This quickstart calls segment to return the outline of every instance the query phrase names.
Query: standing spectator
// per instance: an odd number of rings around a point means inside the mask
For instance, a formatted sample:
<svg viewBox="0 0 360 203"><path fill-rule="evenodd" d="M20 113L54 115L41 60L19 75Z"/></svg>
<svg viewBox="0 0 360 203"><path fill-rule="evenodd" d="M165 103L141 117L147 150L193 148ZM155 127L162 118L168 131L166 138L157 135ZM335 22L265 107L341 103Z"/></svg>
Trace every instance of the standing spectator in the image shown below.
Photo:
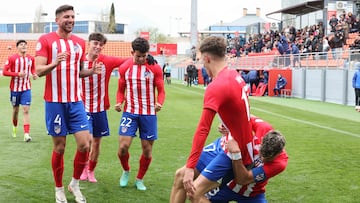
<svg viewBox="0 0 360 203"><path fill-rule="evenodd" d="M281 89L284 89L287 83L287 80L280 74L278 74L278 79L277 79L275 88L273 89L274 93L274 96L280 96L281 92Z"/></svg>
<svg viewBox="0 0 360 203"><path fill-rule="evenodd" d="M352 87L354 88L355 92L355 110L359 112L360 112L360 63L358 62L357 61L356 68L357 69L353 76L352 81Z"/></svg>
<svg viewBox="0 0 360 203"><path fill-rule="evenodd" d="M356 17L351 29L350 32L351 33L359 32L360 30L360 17Z"/></svg>
<svg viewBox="0 0 360 203"><path fill-rule="evenodd" d="M343 47L345 39L343 29L342 31L342 26L340 23L336 26L336 30L334 34L334 35L331 40L333 45L333 50L331 51L334 51L335 57L334 59L340 59L342 56Z"/></svg>
<svg viewBox="0 0 360 203"><path fill-rule="evenodd" d="M141 142L142 153L140 157L138 174L137 175L135 185L138 190L147 190L142 180L147 171L152 159L152 149L154 141L158 138L157 125L157 118L156 114L160 111L165 100L165 96L164 83L161 68L158 64L151 65L146 62L146 58L150 47L149 43L146 39L138 37L132 43L132 52L133 58L127 61L119 67L119 76L117 96L117 103L114 109L120 113L123 105L123 112L119 128L119 144L118 157L122 166L123 170L119 183L121 187L127 186L130 172L129 157L129 149L133 139L136 135L138 129ZM155 94L155 88L157 91L157 97Z"/></svg>
<svg viewBox="0 0 360 203"><path fill-rule="evenodd" d="M81 97L80 83L81 83L79 75L84 76L99 72L97 66L90 71L85 71L81 73L81 65L85 59L85 41L72 33L75 22L75 14L73 6L68 5L64 5L57 8L55 13L58 29L54 32L42 35L37 42L35 59L36 67L36 71L39 76L46 76L44 93L45 107L45 117L47 130L48 134L52 136L53 144L53 149L51 161L53 175L55 182L55 194L56 202L67 202L63 185L64 155L67 135L72 133L75 137L76 145L76 151L74 161L74 168L71 181L68 187L69 192L73 193L76 202L86 202L85 198L80 191L79 180L83 170L88 160L88 156L90 135L87 117Z"/></svg>
<svg viewBox="0 0 360 203"><path fill-rule="evenodd" d="M338 23L338 18L337 20L336 14L333 14L330 19L329 22L329 24L331 28L331 32L335 32L336 29L335 28Z"/></svg>
<svg viewBox="0 0 360 203"><path fill-rule="evenodd" d="M171 67L168 62L167 64L166 62L165 71L164 69L165 73L166 82L169 86L171 83Z"/></svg>
<svg viewBox="0 0 360 203"><path fill-rule="evenodd" d="M34 80L37 79L37 75L35 73L35 64L34 57L30 56L27 52L27 42L24 40L20 40L16 42L17 51L18 53L11 56L7 59L3 71L3 76L11 76L10 87L10 101L13 107L12 120L13 125L12 132L12 136L16 138L16 133L18 121L19 107L21 104L23 108L23 118L24 140L25 142L29 142L32 139L29 134L30 130L30 117L29 112L31 101L31 87L30 76L32 75Z"/></svg>
<svg viewBox="0 0 360 203"><path fill-rule="evenodd" d="M291 53L293 56L293 67L297 66L296 65L297 63L299 67L300 65L300 57L299 53L300 53L299 49L295 41L293 41L291 45Z"/></svg>
<svg viewBox="0 0 360 203"><path fill-rule="evenodd" d="M255 90L255 92L259 84L259 74L257 70L250 70L247 75L248 75L248 78L250 86L250 95L252 95L253 91L254 88ZM255 88L252 87L255 85Z"/></svg>
<svg viewBox="0 0 360 203"><path fill-rule="evenodd" d="M203 66L201 70L204 83L204 88L206 88L210 82L210 79L205 67Z"/></svg>
<svg viewBox="0 0 360 203"><path fill-rule="evenodd" d="M196 68L193 61L187 66L186 70L187 74L187 84L188 88L190 86L191 88L193 81L194 83L194 77L195 73L193 72L197 69Z"/></svg>

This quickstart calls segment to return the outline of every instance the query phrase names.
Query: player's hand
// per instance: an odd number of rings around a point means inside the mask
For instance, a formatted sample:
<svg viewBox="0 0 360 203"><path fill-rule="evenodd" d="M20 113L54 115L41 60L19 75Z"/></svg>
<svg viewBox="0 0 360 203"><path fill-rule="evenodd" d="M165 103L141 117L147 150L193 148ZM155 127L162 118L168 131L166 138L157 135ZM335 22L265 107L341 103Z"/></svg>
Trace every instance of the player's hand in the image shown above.
<svg viewBox="0 0 360 203"><path fill-rule="evenodd" d="M155 112L159 112L161 110L162 106L160 103L156 103L155 106Z"/></svg>
<svg viewBox="0 0 360 203"><path fill-rule="evenodd" d="M222 135L227 135L229 132L229 130L221 123L220 125L219 123L218 130Z"/></svg>
<svg viewBox="0 0 360 203"><path fill-rule="evenodd" d="M93 72L93 74L98 74L102 73L103 62L100 62L94 61L92 70Z"/></svg>
<svg viewBox="0 0 360 203"><path fill-rule="evenodd" d="M33 74L32 76L33 80L39 79L38 78L39 76L37 74Z"/></svg>
<svg viewBox="0 0 360 203"><path fill-rule="evenodd" d="M195 188L193 184L194 174L194 169L190 168L185 168L185 170L183 180L183 185L189 199L193 199L192 198L195 192Z"/></svg>
<svg viewBox="0 0 360 203"><path fill-rule="evenodd" d="M115 108L115 109L117 112L121 112L122 105L120 104L122 103L118 103L114 106Z"/></svg>
<svg viewBox="0 0 360 203"><path fill-rule="evenodd" d="M62 61L66 61L69 55L69 53L67 52L60 52L62 53L58 53L56 58L55 63L56 66L60 64Z"/></svg>
<svg viewBox="0 0 360 203"><path fill-rule="evenodd" d="M152 55L148 54L147 57L147 62L150 66L151 65L157 64L157 61L155 59Z"/></svg>
<svg viewBox="0 0 360 203"><path fill-rule="evenodd" d="M240 149L237 142L235 140L231 139L229 140L225 143L225 147L227 148L230 153L235 153L240 152Z"/></svg>
<svg viewBox="0 0 360 203"><path fill-rule="evenodd" d="M18 77L23 78L27 75L26 74L23 70L22 72L18 72Z"/></svg>

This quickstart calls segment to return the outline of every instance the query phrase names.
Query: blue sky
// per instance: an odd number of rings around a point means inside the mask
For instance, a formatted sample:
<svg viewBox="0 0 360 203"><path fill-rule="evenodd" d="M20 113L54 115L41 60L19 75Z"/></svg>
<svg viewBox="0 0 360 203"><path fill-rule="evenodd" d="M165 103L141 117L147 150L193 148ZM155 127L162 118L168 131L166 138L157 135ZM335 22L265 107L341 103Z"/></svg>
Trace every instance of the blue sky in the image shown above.
<svg viewBox="0 0 360 203"><path fill-rule="evenodd" d="M78 0L74 1L62 0L53 0L49 1L39 0L9 0L5 6L0 7L0 23L25 21L32 22L35 17L36 9L41 6L44 12L50 14L45 18L53 18L55 9L62 4L70 4L74 6L77 13L79 13L76 20L81 20L100 19L103 13L108 13L112 2L114 2L115 7L116 19L117 23L125 23L129 24L129 31L134 31L142 27L158 27L161 32L165 34L171 34L180 31L186 31L190 29L190 16L191 0L138 0L134 1L124 0ZM249 13L256 13L256 8L260 8L262 17L265 18L265 14L272 12L281 8L281 0L225 0L221 1L217 0L198 0L198 28L201 29L221 21L226 22L231 22L242 16L243 8L247 8ZM279 14L271 17L280 18Z"/></svg>

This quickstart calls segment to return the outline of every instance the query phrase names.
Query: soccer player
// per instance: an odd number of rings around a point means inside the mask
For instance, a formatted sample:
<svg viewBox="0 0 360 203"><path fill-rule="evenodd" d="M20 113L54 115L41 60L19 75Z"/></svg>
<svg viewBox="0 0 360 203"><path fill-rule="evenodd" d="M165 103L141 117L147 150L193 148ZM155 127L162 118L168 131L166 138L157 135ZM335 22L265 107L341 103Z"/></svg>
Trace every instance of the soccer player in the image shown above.
<svg viewBox="0 0 360 203"><path fill-rule="evenodd" d="M255 203L266 203L267 201L265 197L265 187L269 179L277 175L285 170L288 163L288 156L284 148L286 143L285 139L281 133L271 129L271 125L259 118L253 117L251 122L255 133L254 136L254 151L255 165L250 171L243 166L241 159L233 159L233 163L234 179L228 182L223 182L220 187L213 190L207 193L206 196L211 202L226 202L231 201ZM226 148L232 153L239 153L240 149L235 141L229 140L226 144Z"/></svg>
<svg viewBox="0 0 360 203"><path fill-rule="evenodd" d="M68 190L75 196L75 201L79 203L87 202L80 190L79 183L80 176L85 166L88 159L88 155L90 135L87 117L81 97L80 80L80 75L81 67L86 59L85 56L85 41L72 33L75 21L75 14L73 6L69 5L62 5L55 10L55 20L59 28L54 32L42 35L38 40L36 47L36 54L35 59L36 67L36 71L39 76L46 76L44 93L45 107L45 117L47 130L48 134L52 136L53 144L53 149L51 162L55 184L55 194L56 202L67 202L63 185L64 156L67 134L74 134L77 147L74 160L74 168L71 182L68 186ZM82 77L90 74L97 73L99 68L97 63L95 68L83 72Z"/></svg>
<svg viewBox="0 0 360 203"><path fill-rule="evenodd" d="M110 131L107 116L107 111L110 106L108 91L109 81L113 70L122 64L129 58L123 58L104 55L101 53L108 39L101 33L91 33L88 38L88 50L84 64L83 70L88 70L92 69L95 62L99 63L102 66L100 74L94 74L88 77L82 78L82 94L83 100L89 121L90 132L92 139L90 143L90 149L89 160L82 173L80 179L95 183L97 181L94 174L94 171L97 164L100 151L101 138L104 136L110 136ZM152 56L148 55L147 62L154 65L154 60Z"/></svg>
<svg viewBox="0 0 360 203"><path fill-rule="evenodd" d="M246 168L242 167L241 159L237 160L233 160L233 168L235 172L235 180L232 175L223 179L221 186L218 187L208 192L201 200L201 202L228 202L234 200L241 202L266 202L265 195L265 188L268 179L282 172L286 167L288 158L286 153L283 149L285 144L285 138L278 132L274 131L270 124L255 116L251 116L251 124L254 135L253 139L254 145L254 155L255 163L257 168L248 171ZM223 136L219 138L212 143L206 146L203 150L199 161L196 167L196 174L203 170L206 166L217 154L223 150L224 146L232 153L236 153L240 151L237 143L233 140L226 141L226 135L228 131L222 124L217 128ZM177 170L170 198L170 202L174 203L185 202L186 194L182 184L182 180L184 172L184 167ZM268 133L271 134L265 138L267 139L262 140ZM260 172L265 171L265 174ZM264 144L260 145L261 142Z"/></svg>
<svg viewBox="0 0 360 203"><path fill-rule="evenodd" d="M152 149L154 141L158 138L157 125L157 118L156 114L160 111L165 100L165 95L163 75L161 67L157 64L153 65L149 65L146 61L149 49L149 42L145 39L139 37L132 41L132 57L119 67L119 75L117 97L117 103L114 110L120 112L123 107L123 112L119 128L119 145L118 156L123 169L119 185L124 188L128 183L130 169L129 160L129 149L133 139L136 135L136 131L139 130L139 136L141 140L142 152L139 163L139 170L137 174L135 185L138 190L147 190L143 182L143 178L148 169L152 159ZM157 95L155 93L156 89Z"/></svg>
<svg viewBox="0 0 360 203"><path fill-rule="evenodd" d="M29 112L31 101L31 87L30 76L32 75L33 79L36 80L37 76L35 72L35 64L34 57L30 56L27 52L27 42L24 40L19 40L16 44L17 49L18 53L8 57L3 70L3 76L11 76L10 87L10 101L13 107L12 119L13 127L12 136L16 138L16 132L18 121L19 106L22 105L23 109L23 118L24 140L25 142L29 142L32 139L29 134L30 130L30 117Z"/></svg>
<svg viewBox="0 0 360 203"><path fill-rule="evenodd" d="M210 130L215 115L218 114L223 124L230 132L226 139L234 139L238 142L241 149L241 153L236 155L240 155L244 164L249 166L252 162L252 155L248 152L252 152L252 137L250 123L250 117L248 99L244 88L246 84L236 70L228 68L225 60L226 48L226 43L224 37L218 37L212 36L203 40L200 46L200 50L202 61L210 76L213 80L206 90L204 97L204 104L202 114L192 142L192 149L185 168L183 181L184 187L187 192L189 199L193 202L198 202L205 193L218 185L217 181L221 179L228 173L232 171L231 157L234 156L226 151L220 152L201 173L194 182L194 170L199 158L205 142Z"/></svg>

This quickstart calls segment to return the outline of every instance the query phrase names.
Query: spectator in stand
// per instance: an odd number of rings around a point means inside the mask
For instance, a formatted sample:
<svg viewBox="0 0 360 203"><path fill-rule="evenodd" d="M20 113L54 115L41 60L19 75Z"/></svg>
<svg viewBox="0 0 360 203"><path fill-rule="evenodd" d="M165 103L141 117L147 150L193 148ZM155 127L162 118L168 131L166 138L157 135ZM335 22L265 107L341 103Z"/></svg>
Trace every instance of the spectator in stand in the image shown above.
<svg viewBox="0 0 360 203"><path fill-rule="evenodd" d="M360 61L360 36L357 36L355 40L354 39L354 43L349 46L352 54L350 56L352 61Z"/></svg>
<svg viewBox="0 0 360 203"><path fill-rule="evenodd" d="M299 49L295 41L293 41L291 45L291 52L293 56L293 67L297 66L296 65L297 63L299 67L300 66Z"/></svg>
<svg viewBox="0 0 360 203"><path fill-rule="evenodd" d="M342 25L340 23L336 26L336 30L333 36L330 40L331 41L330 46L332 45L333 58L336 59L340 59L342 55L342 53L344 42L344 33L342 29Z"/></svg>
<svg viewBox="0 0 360 203"><path fill-rule="evenodd" d="M356 18L353 14L352 12L348 12L347 17L347 22L349 26L350 31L351 30L356 19Z"/></svg>
<svg viewBox="0 0 360 203"><path fill-rule="evenodd" d="M278 79L277 79L275 88L273 89L274 95L275 96L280 96L281 94L281 89L284 89L287 83L287 80L280 74L278 74Z"/></svg>
<svg viewBox="0 0 360 203"><path fill-rule="evenodd" d="M326 36L322 37L324 38L320 38L320 43L322 44L322 48L320 59L325 59L329 58L327 56L327 54L330 49L330 47L328 43L328 37Z"/></svg>
<svg viewBox="0 0 360 203"><path fill-rule="evenodd" d="M288 42L288 38L283 32L280 36L280 40L279 41L282 45L284 52L282 55L284 56L285 60L285 64L283 65L288 66L290 65L290 50Z"/></svg>
<svg viewBox="0 0 360 203"><path fill-rule="evenodd" d="M336 31L335 27L336 29L336 25L337 25L339 20L337 19L336 14L333 14L330 19L329 22L329 24L331 28L331 32L335 32Z"/></svg>
<svg viewBox="0 0 360 203"><path fill-rule="evenodd" d="M356 63L356 69L357 69L353 76L352 81L352 87L354 88L355 92L355 110L359 112L360 112L360 63L358 63L360 62Z"/></svg>
<svg viewBox="0 0 360 203"><path fill-rule="evenodd" d="M358 17L357 16L353 24L351 30L350 28L350 33L352 33L359 32L360 30L360 18Z"/></svg>
<svg viewBox="0 0 360 203"><path fill-rule="evenodd" d="M255 91L259 84L259 75L257 70L250 70L248 74L246 75L248 75L248 79L250 84L250 94L251 96L253 92L254 94L253 90L253 86L255 85L255 89L254 87Z"/></svg>

